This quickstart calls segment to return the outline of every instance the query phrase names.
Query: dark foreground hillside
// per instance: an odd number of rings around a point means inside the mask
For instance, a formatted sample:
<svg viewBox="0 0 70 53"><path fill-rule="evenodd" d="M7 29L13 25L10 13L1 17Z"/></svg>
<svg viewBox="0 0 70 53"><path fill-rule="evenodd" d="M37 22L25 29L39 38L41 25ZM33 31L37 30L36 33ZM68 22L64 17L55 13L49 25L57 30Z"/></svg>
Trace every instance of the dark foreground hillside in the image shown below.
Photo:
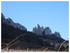
<svg viewBox="0 0 70 53"><path fill-rule="evenodd" d="M44 34L44 36L40 36L35 34L31 32L21 30L17 28L17 29L11 26L4 23L2 23L2 37L1 35L2 39L1 42L2 40L2 48L1 46L2 50L8 50L6 49L11 50L11 49L16 50L23 50L21 51L25 50L25 51L29 50L33 50L36 51L34 50L38 51L36 50L41 51L57 51L60 45L64 40L65 39L59 38L54 36L54 34L52 34L53 37L48 36L50 35L45 36ZM63 45L60 49L61 51L65 51L66 49ZM56 46L57 45L59 46Z"/></svg>

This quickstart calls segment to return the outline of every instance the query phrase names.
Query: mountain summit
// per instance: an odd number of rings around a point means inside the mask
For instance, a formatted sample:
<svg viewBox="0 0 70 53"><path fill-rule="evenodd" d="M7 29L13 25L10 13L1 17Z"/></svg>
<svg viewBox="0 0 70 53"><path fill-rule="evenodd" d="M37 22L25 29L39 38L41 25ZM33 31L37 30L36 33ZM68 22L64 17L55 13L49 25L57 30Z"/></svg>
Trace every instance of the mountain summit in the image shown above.
<svg viewBox="0 0 70 53"><path fill-rule="evenodd" d="M37 34L38 35L42 35L42 33L44 29L42 26L41 28L39 24L38 24L33 28L33 32Z"/></svg>
<svg viewBox="0 0 70 53"><path fill-rule="evenodd" d="M45 35L49 35L54 34L58 37L62 37L61 36L59 32L56 32L52 33L52 31L49 27L45 27L41 26L38 24L33 28L33 33L36 33L38 35L42 35L40 36Z"/></svg>
<svg viewBox="0 0 70 53"><path fill-rule="evenodd" d="M2 21L3 22L8 25L10 25L14 27L15 28L17 28L21 30L27 30L25 27L18 23L14 23L12 19L11 18L7 18L6 20L5 16L1 13Z"/></svg>

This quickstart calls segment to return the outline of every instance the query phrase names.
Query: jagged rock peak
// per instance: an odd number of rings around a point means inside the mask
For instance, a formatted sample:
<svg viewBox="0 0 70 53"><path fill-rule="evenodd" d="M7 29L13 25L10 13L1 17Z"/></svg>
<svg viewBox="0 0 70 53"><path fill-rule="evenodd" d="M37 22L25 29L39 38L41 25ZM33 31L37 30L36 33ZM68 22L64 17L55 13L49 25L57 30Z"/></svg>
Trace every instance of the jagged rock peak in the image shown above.
<svg viewBox="0 0 70 53"><path fill-rule="evenodd" d="M61 37L61 36L59 32L54 32L54 33L57 37Z"/></svg>
<svg viewBox="0 0 70 53"><path fill-rule="evenodd" d="M44 27L39 25L38 23L33 29L33 32L37 34L38 35L47 35L52 33L51 29L49 27L45 27L44 29Z"/></svg>
<svg viewBox="0 0 70 53"><path fill-rule="evenodd" d="M18 23L14 23L12 19L11 18L7 18L7 20L3 14L2 12L1 14L2 22L6 23L5 24L13 26L15 28L17 28L21 30L27 30L25 27Z"/></svg>
<svg viewBox="0 0 70 53"><path fill-rule="evenodd" d="M41 28L39 24L38 24L33 28L33 32L37 34L38 35L42 35L42 33L44 29L43 25Z"/></svg>
<svg viewBox="0 0 70 53"><path fill-rule="evenodd" d="M49 27L45 27L44 31L45 35L47 35L52 34L52 32L50 28Z"/></svg>
<svg viewBox="0 0 70 53"><path fill-rule="evenodd" d="M2 17L1 19L4 23L6 21L5 17L1 12L1 17Z"/></svg>
<svg viewBox="0 0 70 53"><path fill-rule="evenodd" d="M5 19L11 22L12 22L14 21L10 18Z"/></svg>
<svg viewBox="0 0 70 53"><path fill-rule="evenodd" d="M40 25L38 24L34 27L39 28L40 28Z"/></svg>
<svg viewBox="0 0 70 53"><path fill-rule="evenodd" d="M2 19L5 19L5 17L1 12L1 15Z"/></svg>
<svg viewBox="0 0 70 53"><path fill-rule="evenodd" d="M55 34L55 36L60 37L61 37L60 33L58 32L56 32L52 33L51 29L48 27L42 27L44 26L41 27L38 23L33 29L33 33L36 33L38 35L50 35Z"/></svg>

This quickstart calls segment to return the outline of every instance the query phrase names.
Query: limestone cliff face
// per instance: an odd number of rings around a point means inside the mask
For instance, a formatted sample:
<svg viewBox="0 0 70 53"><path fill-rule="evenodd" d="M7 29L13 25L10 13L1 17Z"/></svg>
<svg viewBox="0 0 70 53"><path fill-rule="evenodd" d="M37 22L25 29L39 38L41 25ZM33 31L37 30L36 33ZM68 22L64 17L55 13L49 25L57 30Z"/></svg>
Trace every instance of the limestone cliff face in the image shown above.
<svg viewBox="0 0 70 53"><path fill-rule="evenodd" d="M61 36L59 32L56 32L52 33L52 30L48 27L42 27L44 26L41 27L38 23L33 29L33 31L32 32L37 34L38 35L49 35L54 34L58 37L62 37Z"/></svg>
<svg viewBox="0 0 70 53"><path fill-rule="evenodd" d="M38 24L33 28L33 32L37 34L38 35L43 35L44 34L45 35L52 34L52 32L50 28L49 27L45 27L45 29L42 25L42 27Z"/></svg>
<svg viewBox="0 0 70 53"><path fill-rule="evenodd" d="M38 24L33 28L33 32L37 34L38 35L42 35L42 33L44 29L42 26L41 28L39 24Z"/></svg>
<svg viewBox="0 0 70 53"><path fill-rule="evenodd" d="M45 27L44 31L45 35L49 35L53 33L52 32L50 28L49 27Z"/></svg>

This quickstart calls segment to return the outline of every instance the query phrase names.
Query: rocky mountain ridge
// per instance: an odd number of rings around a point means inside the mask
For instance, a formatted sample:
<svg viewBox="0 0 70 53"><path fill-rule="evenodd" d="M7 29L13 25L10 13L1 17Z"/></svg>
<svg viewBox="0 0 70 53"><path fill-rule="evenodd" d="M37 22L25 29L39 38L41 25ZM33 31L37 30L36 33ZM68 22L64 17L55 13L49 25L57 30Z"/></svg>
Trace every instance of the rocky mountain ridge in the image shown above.
<svg viewBox="0 0 70 53"><path fill-rule="evenodd" d="M38 26L40 25L36 26L36 32L35 30L36 33L25 30L23 30L19 27L18 29L17 25L15 28L14 23L10 18L6 19L5 18L2 14L1 18L2 18L1 22L2 20L1 24L2 28L0 29L2 30L1 35L2 33L1 38L1 48L6 50L7 48L7 51L10 51L11 49L16 50L27 50L25 51L30 50L35 51L33 50L39 51L37 50L42 51L47 48L47 50L44 50L46 51L57 51L62 42L65 41L63 38L59 37L59 33L55 32L56 33L52 33L51 29L48 27L45 28L43 27ZM59 49L62 51L64 51L66 48L64 45L63 48ZM9 22L10 19L10 24Z"/></svg>
<svg viewBox="0 0 70 53"><path fill-rule="evenodd" d="M33 31L32 32L38 35L42 35L40 36L45 35L49 35L54 34L58 37L61 38L61 36L59 32L56 32L52 33L52 31L49 27L45 27L41 26L38 24L33 28ZM18 29L27 31L27 28L26 28L20 24L18 23L14 23L12 19L11 18L7 18L7 20L4 15L1 13L2 19L2 21L8 25L10 25L14 27L14 28L18 28Z"/></svg>
<svg viewBox="0 0 70 53"><path fill-rule="evenodd" d="M14 23L12 19L11 18L7 18L7 20L4 15L1 13L2 19L2 21L8 25L10 25L14 27L15 28L17 28L21 30L27 30L25 27L18 23Z"/></svg>
<svg viewBox="0 0 70 53"><path fill-rule="evenodd" d="M56 32L52 33L52 30L48 27L42 27L44 26L41 27L38 23L33 29L33 31L32 32L37 34L38 35L42 35L40 36L44 35L48 35L55 34L56 36L61 38L61 36L59 32Z"/></svg>

